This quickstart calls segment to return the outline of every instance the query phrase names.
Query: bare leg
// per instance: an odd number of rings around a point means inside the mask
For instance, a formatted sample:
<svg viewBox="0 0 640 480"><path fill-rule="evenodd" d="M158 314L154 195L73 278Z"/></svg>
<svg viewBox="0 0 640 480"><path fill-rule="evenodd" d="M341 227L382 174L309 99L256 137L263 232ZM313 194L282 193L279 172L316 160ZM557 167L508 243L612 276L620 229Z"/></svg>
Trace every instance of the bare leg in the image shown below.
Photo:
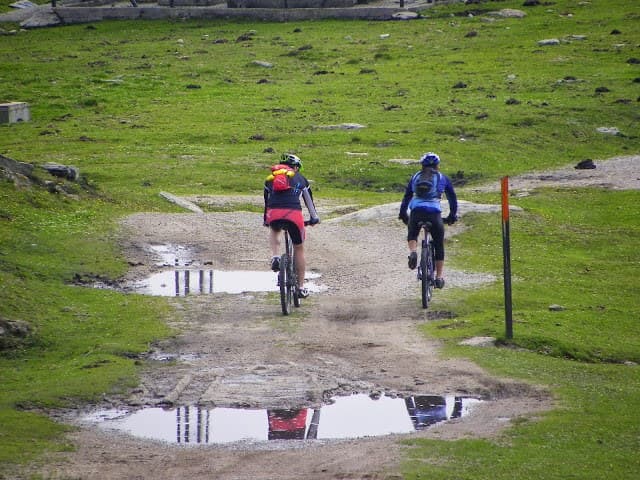
<svg viewBox="0 0 640 480"><path fill-rule="evenodd" d="M277 231L271 228L270 229L269 241L272 254L272 256L280 256L281 238L280 231Z"/></svg>
<svg viewBox="0 0 640 480"><path fill-rule="evenodd" d="M412 240L408 241L408 246L410 253L412 252L416 252L417 250L417 240Z"/></svg>
<svg viewBox="0 0 640 480"><path fill-rule="evenodd" d="M304 243L299 245L294 245L294 251L296 266L296 272L298 279L298 283L300 289L304 288L304 283L306 266L306 262L304 252Z"/></svg>
<svg viewBox="0 0 640 480"><path fill-rule="evenodd" d="M444 260L437 260L436 263L436 278L440 279L443 278L444 264Z"/></svg>

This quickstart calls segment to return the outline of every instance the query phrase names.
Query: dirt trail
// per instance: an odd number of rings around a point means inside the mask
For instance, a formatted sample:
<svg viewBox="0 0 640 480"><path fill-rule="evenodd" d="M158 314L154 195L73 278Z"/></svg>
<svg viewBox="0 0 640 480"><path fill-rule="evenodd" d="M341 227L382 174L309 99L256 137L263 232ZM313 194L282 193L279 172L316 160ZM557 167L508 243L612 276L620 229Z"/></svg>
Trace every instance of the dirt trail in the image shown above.
<svg viewBox="0 0 640 480"><path fill-rule="evenodd" d="M450 313L439 309L440 300L455 289L493 280L489 276L448 270L446 290L437 291L432 310L420 309L416 276L406 268L405 227L397 221L396 204L334 218L308 230L308 264L328 289L309 298L293 316L282 317L275 295L266 293L197 295L171 299L177 314L174 324L180 335L157 346L155 353L182 356L175 365L157 365L144 370L141 386L126 399L113 399L114 405L155 405L169 399L176 405L271 407L316 407L333 394L381 391L391 395L475 395L487 400L476 407L470 416L446 422L408 436L449 439L491 437L517 417L532 417L551 406L551 398L541 389L491 376L467 360L442 358L438 343L419 334L418 326L435 318L448 318ZM84 426L69 437L79 447L76 453L52 456L40 471L46 478L111 479L276 479L400 478L399 464L405 448L398 440L409 435L338 441L272 442L226 446L179 447L137 439ZM148 250L150 245L174 244L190 247L192 264L220 270L267 270L268 248L259 213L136 214L123 221L126 253L133 266L128 279L140 278L157 269L157 258ZM624 170L613 176L609 169L601 169L602 174L632 183L624 188L639 188L639 157L626 157ZM488 207L463 204L463 213ZM463 226L453 226L446 232L449 239ZM324 213L336 208L317 200ZM530 180L527 187L541 184Z"/></svg>

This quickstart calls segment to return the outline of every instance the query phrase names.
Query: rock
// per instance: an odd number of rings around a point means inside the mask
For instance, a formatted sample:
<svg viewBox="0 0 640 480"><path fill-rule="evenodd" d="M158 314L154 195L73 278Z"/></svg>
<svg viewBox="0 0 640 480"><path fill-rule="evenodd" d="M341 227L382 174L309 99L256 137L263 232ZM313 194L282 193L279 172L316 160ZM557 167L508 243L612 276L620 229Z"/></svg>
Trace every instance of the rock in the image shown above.
<svg viewBox="0 0 640 480"><path fill-rule="evenodd" d="M498 17L507 18L524 18L527 14L523 11L515 9L502 9L502 10L495 12L489 12L489 15L498 16Z"/></svg>
<svg viewBox="0 0 640 480"><path fill-rule="evenodd" d="M537 42L539 46L549 46L558 45L560 44L560 40L558 39L552 38L554 39L547 39L541 40Z"/></svg>
<svg viewBox="0 0 640 480"><path fill-rule="evenodd" d="M0 351L18 347L25 342L25 340L33 334L33 328L29 323L19 320L10 320L0 317Z"/></svg>
<svg viewBox="0 0 640 480"><path fill-rule="evenodd" d="M203 213L203 211L196 205L188 200L179 197L167 192L160 192L160 196L164 198L170 202L195 213Z"/></svg>
<svg viewBox="0 0 640 480"><path fill-rule="evenodd" d="M496 338L492 337L486 336L488 337L473 337L459 342L459 345L467 346L486 347L490 347L495 345Z"/></svg>
<svg viewBox="0 0 640 480"><path fill-rule="evenodd" d="M28 0L20 0L9 5L13 8L24 9L28 9L37 7L38 5Z"/></svg>
<svg viewBox="0 0 640 480"><path fill-rule="evenodd" d="M20 162L4 156L0 154L0 170L13 173L18 174L27 178L32 176L33 172L33 165L28 163Z"/></svg>
<svg viewBox="0 0 640 480"><path fill-rule="evenodd" d="M269 62L256 60L251 63L254 65L260 66L266 68L273 68L273 64Z"/></svg>
<svg viewBox="0 0 640 480"><path fill-rule="evenodd" d="M595 130L599 133L611 135L619 135L621 134L618 128L614 127L599 127Z"/></svg>
<svg viewBox="0 0 640 480"><path fill-rule="evenodd" d="M597 167L596 166L592 159L586 159L581 161L573 168L578 169L594 169Z"/></svg>
<svg viewBox="0 0 640 480"><path fill-rule="evenodd" d="M366 128L365 126L360 124L354 123L344 123L336 125L317 126L316 128L320 129L333 130L337 129L344 130L356 130L364 128Z"/></svg>
<svg viewBox="0 0 640 480"><path fill-rule="evenodd" d="M21 28L28 29L40 28L58 26L62 24L62 21L58 15L49 7L42 7L36 9L30 17L20 23Z"/></svg>
<svg viewBox="0 0 640 480"><path fill-rule="evenodd" d="M42 168L52 175L60 178L64 178L73 181L78 179L80 175L79 169L75 167L71 166L67 166L51 162L42 165Z"/></svg>
<svg viewBox="0 0 640 480"><path fill-rule="evenodd" d="M396 20L410 20L419 18L420 16L418 13L409 11L404 11L400 12L397 12L392 15L392 18Z"/></svg>
<svg viewBox="0 0 640 480"><path fill-rule="evenodd" d="M553 304L548 307L549 309L549 311L564 311L565 309L566 308L562 306L557 304Z"/></svg>

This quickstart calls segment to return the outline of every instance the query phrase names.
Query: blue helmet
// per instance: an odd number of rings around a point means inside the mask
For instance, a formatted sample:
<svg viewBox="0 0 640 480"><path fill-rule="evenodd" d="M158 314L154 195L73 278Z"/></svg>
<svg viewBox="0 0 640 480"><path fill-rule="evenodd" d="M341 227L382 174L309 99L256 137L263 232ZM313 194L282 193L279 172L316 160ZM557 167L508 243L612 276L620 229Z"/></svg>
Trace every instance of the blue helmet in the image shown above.
<svg viewBox="0 0 640 480"><path fill-rule="evenodd" d="M432 152L428 152L423 155L420 160L422 166L429 166L433 167L437 166L440 162L440 159L438 155Z"/></svg>

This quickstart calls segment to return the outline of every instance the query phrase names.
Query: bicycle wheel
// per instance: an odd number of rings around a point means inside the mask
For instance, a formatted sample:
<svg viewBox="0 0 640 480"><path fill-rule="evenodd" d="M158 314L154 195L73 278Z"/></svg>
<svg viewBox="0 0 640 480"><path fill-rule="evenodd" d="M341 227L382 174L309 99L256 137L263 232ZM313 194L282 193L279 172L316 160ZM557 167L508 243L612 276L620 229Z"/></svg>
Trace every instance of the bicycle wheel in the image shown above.
<svg viewBox="0 0 640 480"><path fill-rule="evenodd" d="M421 256L421 289L422 307L427 309L432 297L433 285L432 281L434 265L433 264L433 245L426 239L422 241Z"/></svg>
<svg viewBox="0 0 640 480"><path fill-rule="evenodd" d="M287 253L284 253L280 258L280 269L278 275L278 282L280 291L280 295L281 305L283 315L288 315L290 312L290 304L288 298L288 292L291 290L288 288L289 278L289 264L290 262Z"/></svg>
<svg viewBox="0 0 640 480"><path fill-rule="evenodd" d="M292 286L293 294L292 292L293 300L293 305L296 307L300 307L300 298L298 295L298 287L299 287L297 274L296 270L295 255L293 257L293 262L291 262L291 274Z"/></svg>

